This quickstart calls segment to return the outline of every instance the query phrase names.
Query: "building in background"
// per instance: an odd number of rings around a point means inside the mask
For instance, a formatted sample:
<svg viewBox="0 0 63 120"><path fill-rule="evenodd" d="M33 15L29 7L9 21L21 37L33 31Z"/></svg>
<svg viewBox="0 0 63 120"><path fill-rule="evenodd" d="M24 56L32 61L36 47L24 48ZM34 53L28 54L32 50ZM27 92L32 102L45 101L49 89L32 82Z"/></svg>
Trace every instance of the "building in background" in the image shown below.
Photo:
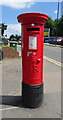
<svg viewBox="0 0 63 120"><path fill-rule="evenodd" d="M61 3L61 17L63 14L63 0Z"/></svg>

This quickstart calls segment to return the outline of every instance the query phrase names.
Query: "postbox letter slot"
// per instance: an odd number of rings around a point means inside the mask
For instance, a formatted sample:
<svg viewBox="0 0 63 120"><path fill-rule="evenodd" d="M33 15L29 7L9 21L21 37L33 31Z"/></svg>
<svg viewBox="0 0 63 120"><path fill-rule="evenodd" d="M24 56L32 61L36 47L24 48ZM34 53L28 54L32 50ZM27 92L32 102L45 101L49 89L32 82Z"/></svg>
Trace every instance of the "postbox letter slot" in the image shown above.
<svg viewBox="0 0 63 120"><path fill-rule="evenodd" d="M40 31L40 28L27 28L27 31Z"/></svg>

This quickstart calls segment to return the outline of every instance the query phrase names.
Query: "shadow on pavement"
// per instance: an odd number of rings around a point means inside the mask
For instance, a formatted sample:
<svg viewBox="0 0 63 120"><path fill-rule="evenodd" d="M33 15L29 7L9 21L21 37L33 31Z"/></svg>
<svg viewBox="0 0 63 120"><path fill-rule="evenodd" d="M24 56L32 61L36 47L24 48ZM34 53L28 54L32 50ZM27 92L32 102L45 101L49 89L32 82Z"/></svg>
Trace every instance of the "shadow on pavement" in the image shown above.
<svg viewBox="0 0 63 120"><path fill-rule="evenodd" d="M22 96L0 96L0 104L4 105L8 105L20 107L24 107L22 103Z"/></svg>

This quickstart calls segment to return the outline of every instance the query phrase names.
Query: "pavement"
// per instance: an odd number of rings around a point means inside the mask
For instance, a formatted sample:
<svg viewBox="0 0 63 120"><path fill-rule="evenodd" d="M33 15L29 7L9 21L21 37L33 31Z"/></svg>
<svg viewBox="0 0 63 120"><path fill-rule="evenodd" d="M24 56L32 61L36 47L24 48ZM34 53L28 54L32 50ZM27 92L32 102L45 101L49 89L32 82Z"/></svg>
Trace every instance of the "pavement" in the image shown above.
<svg viewBox="0 0 63 120"><path fill-rule="evenodd" d="M42 104L39 108L35 109L31 109L25 108L22 106L21 98L22 88L21 81L22 83L22 62L21 58L17 58L19 59L4 59L0 64L0 71L2 75L2 79L0 77L0 84L1 82L0 86L2 85L2 93L0 88L0 105L1 107L1 102L2 104L2 108L0 107L0 113L2 110L2 118L60 118L62 117L61 112L61 67L46 60L44 60L44 95ZM1 98L1 94L2 96L2 101ZM1 81L1 79L2 80L2 84ZM2 72L1 70L2 68Z"/></svg>

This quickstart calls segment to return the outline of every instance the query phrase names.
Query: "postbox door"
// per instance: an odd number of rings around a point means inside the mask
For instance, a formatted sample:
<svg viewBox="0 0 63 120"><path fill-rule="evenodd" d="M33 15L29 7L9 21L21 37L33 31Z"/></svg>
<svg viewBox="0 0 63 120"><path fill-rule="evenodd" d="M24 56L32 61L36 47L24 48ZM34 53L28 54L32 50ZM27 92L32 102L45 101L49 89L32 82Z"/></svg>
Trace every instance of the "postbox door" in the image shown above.
<svg viewBox="0 0 63 120"><path fill-rule="evenodd" d="M42 77L43 63L42 59L43 55L42 47L41 43L42 45L42 41L40 37L40 34L36 35L38 34L28 34L27 41L27 47L26 58L26 62L25 60L26 66L25 64L24 68L25 66L24 71L25 76L24 74L24 80L23 81L28 84L35 85L41 84L42 83L42 79L43 75Z"/></svg>

